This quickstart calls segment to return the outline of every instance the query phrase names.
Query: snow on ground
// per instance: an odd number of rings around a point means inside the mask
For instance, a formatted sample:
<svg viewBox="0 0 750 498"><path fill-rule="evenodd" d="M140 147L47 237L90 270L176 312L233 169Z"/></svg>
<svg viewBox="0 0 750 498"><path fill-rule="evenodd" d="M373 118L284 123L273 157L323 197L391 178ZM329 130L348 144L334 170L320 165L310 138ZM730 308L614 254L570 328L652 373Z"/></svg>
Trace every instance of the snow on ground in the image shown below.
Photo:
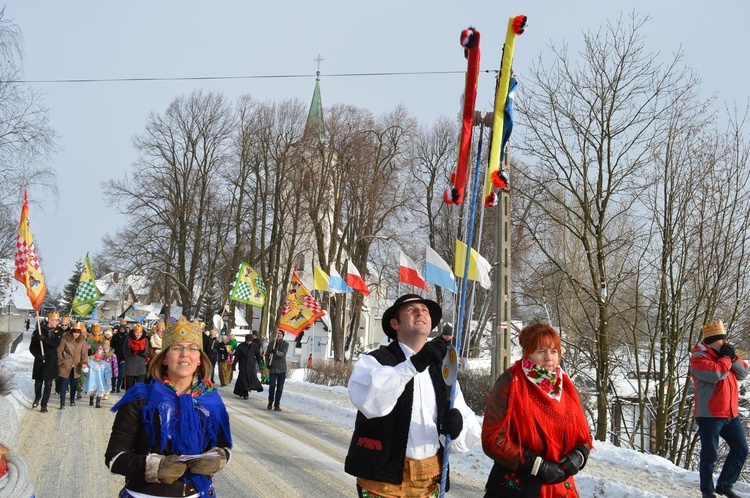
<svg viewBox="0 0 750 498"><path fill-rule="evenodd" d="M609 443L597 441L586 468L576 478L581 496L603 498L679 498L700 497L698 473L676 467L666 459L616 447ZM289 409L310 414L329 423L345 427L353 427L356 413L348 398L346 389L342 387L327 387L304 382L304 369L297 369L288 378L284 395L284 404ZM21 418L29 408L33 397L33 383L30 378L31 366L34 361L27 348L21 347L19 351L0 361L0 366L14 373L14 391L9 395ZM489 474L492 464L478 444L471 452L462 455L451 453L451 469L484 482ZM741 482L734 486L736 491L750 498L750 484ZM17 448L18 452L23 456L23 448Z"/></svg>

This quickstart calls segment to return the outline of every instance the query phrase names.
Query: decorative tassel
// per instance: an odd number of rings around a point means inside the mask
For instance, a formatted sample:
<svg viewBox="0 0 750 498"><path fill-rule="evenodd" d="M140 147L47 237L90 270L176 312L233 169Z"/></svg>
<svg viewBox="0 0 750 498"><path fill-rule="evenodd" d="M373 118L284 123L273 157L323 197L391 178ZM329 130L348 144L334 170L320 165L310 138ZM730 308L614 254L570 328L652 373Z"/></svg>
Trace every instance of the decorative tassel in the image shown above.
<svg viewBox="0 0 750 498"><path fill-rule="evenodd" d="M512 24L512 28L513 32L517 35L523 34L525 30L527 21L527 16L524 15L520 15L515 17Z"/></svg>
<svg viewBox="0 0 750 498"><path fill-rule="evenodd" d="M494 191L490 191L490 192L485 199L485 207L492 208L496 207L498 204L499 200L497 195Z"/></svg>
<svg viewBox="0 0 750 498"><path fill-rule="evenodd" d="M507 190L509 185L507 173L503 170L496 170L492 175L491 180L492 178L492 183L494 187L503 190Z"/></svg>

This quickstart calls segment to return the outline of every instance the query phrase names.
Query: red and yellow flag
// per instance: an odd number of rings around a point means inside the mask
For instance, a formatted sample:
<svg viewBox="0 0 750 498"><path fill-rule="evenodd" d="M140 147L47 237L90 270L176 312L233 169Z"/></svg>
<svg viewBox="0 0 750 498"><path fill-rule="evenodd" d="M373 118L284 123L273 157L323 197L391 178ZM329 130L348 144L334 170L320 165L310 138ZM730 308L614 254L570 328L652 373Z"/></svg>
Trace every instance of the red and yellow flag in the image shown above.
<svg viewBox="0 0 750 498"><path fill-rule="evenodd" d="M315 299L301 281L294 269L290 287L286 300L282 309L282 315L278 327L279 329L290 333L297 336L306 328L313 324L318 318L322 317L325 313Z"/></svg>
<svg viewBox="0 0 750 498"><path fill-rule="evenodd" d="M18 231L16 247L15 262L15 271L14 275L15 279L21 282L26 288L28 296L34 309L38 312L46 294L46 287L44 278L39 263L35 247L32 233L29 226L28 207L28 199L27 192L24 190L24 199Z"/></svg>

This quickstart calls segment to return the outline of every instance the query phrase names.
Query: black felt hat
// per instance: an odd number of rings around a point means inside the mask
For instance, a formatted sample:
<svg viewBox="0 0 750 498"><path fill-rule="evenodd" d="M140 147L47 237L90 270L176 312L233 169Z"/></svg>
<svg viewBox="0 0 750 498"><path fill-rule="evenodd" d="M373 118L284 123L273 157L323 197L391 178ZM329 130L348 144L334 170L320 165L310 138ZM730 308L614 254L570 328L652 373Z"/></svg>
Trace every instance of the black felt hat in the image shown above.
<svg viewBox="0 0 750 498"><path fill-rule="evenodd" d="M382 327L387 337L393 340L397 340L397 332L391 327L390 323L391 319L396 317L399 309L402 305L415 302L425 304L428 308L431 319L431 324L434 329L440 321L442 316L442 310L438 303L429 299L422 298L421 296L414 294L407 294L398 298L391 307L384 312L382 318Z"/></svg>

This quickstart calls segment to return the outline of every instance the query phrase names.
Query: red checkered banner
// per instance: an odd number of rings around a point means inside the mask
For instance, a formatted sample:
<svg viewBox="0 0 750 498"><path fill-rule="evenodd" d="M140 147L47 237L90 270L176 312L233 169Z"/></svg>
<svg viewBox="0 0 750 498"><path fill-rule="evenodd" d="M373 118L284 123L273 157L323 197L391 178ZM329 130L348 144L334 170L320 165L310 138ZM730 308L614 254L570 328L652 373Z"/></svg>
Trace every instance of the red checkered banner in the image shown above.
<svg viewBox="0 0 750 498"><path fill-rule="evenodd" d="M46 294L46 289L45 280L40 267L32 233L30 227L29 217L28 196L26 191L24 191L24 200L19 225L16 245L14 278L23 284L26 288L28 296L34 309L38 312Z"/></svg>
<svg viewBox="0 0 750 498"><path fill-rule="evenodd" d="M311 294L301 281L294 269L289 291L285 302L282 309L282 316L279 323L279 329L297 336L305 329L312 325L318 318L322 317L325 313L317 301Z"/></svg>

